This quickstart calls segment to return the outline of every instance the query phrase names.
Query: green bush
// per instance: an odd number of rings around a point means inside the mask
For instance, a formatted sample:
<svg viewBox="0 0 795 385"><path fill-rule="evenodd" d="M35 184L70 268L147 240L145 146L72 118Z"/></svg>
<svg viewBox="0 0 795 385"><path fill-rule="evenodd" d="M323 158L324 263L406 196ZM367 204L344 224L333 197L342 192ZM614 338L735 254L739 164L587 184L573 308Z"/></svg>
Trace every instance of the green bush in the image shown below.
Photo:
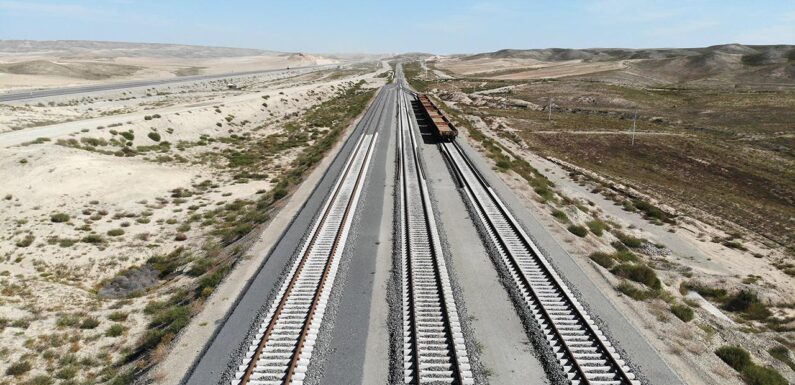
<svg viewBox="0 0 795 385"><path fill-rule="evenodd" d="M763 320L768 318L771 314L770 310L760 301L756 294L746 290L742 290L729 298L723 308L729 311L742 313L746 318L756 320Z"/></svg>
<svg viewBox="0 0 795 385"><path fill-rule="evenodd" d="M642 246L643 240L620 232L614 234L619 240L622 244L630 248L638 248Z"/></svg>
<svg viewBox="0 0 795 385"><path fill-rule="evenodd" d="M772 367L764 367L754 364L746 368L742 373L743 378L748 385L787 385L788 383L785 378Z"/></svg>
<svg viewBox="0 0 795 385"><path fill-rule="evenodd" d="M554 217L563 222L568 222L568 217L564 211L556 209L552 211L553 218Z"/></svg>
<svg viewBox="0 0 795 385"><path fill-rule="evenodd" d="M89 317L83 319L79 326L81 330L82 329L95 329L100 323L100 322L97 318Z"/></svg>
<svg viewBox="0 0 795 385"><path fill-rule="evenodd" d="M18 376L22 375L31 370L32 366L29 361L20 361L9 366L6 370L6 375L13 376Z"/></svg>
<svg viewBox="0 0 795 385"><path fill-rule="evenodd" d="M159 277L164 278L175 271L184 264L187 263L188 255L183 254L184 249L180 247L166 255L157 255L150 257L147 261L148 264L160 272Z"/></svg>
<svg viewBox="0 0 795 385"><path fill-rule="evenodd" d="M639 260L638 256L630 251L625 249L626 250L618 251L612 255L614 258L623 262L635 262L639 261Z"/></svg>
<svg viewBox="0 0 795 385"><path fill-rule="evenodd" d="M615 261L611 255L606 253L600 252L595 252L591 254L590 253L589 258L601 266L608 269L615 264Z"/></svg>
<svg viewBox="0 0 795 385"><path fill-rule="evenodd" d="M768 350L769 354L776 359L786 364L795 372L795 363L790 356L789 349L783 346L779 345Z"/></svg>
<svg viewBox="0 0 795 385"><path fill-rule="evenodd" d="M50 376L46 375L37 375L25 383L27 385L50 385L54 384L55 380L53 380ZM65 385L68 382L64 382Z"/></svg>
<svg viewBox="0 0 795 385"><path fill-rule="evenodd" d="M215 271L201 278L199 282L199 288L203 290L208 289L212 290L219 284L220 284L227 270L226 268L222 268Z"/></svg>
<svg viewBox="0 0 795 385"><path fill-rule="evenodd" d="M159 142L161 139L161 137L159 133L155 132L149 132L147 136L152 140L156 142Z"/></svg>
<svg viewBox="0 0 795 385"><path fill-rule="evenodd" d="M673 314L682 321L687 322L691 321L694 317L694 311L689 306L682 304L673 304L670 309Z"/></svg>
<svg viewBox="0 0 795 385"><path fill-rule="evenodd" d="M134 136L133 132L128 131L124 131L119 133L123 138L129 141L130 141L134 140Z"/></svg>
<svg viewBox="0 0 795 385"><path fill-rule="evenodd" d="M588 229L582 226L576 225L571 225L567 228L570 233L571 233L579 237L585 237L588 233Z"/></svg>
<svg viewBox="0 0 795 385"><path fill-rule="evenodd" d="M36 237L31 234L27 234L26 236L19 240L14 244L18 247L27 247L31 245L35 239L35 238Z"/></svg>
<svg viewBox="0 0 795 385"><path fill-rule="evenodd" d="M496 166L500 171L504 172L510 169L511 169L511 164L510 160L505 159L501 159L496 162Z"/></svg>
<svg viewBox="0 0 795 385"><path fill-rule="evenodd" d="M116 236L120 236L124 234L125 233L123 229L113 229L108 231L107 230L107 235L115 237Z"/></svg>
<svg viewBox="0 0 795 385"><path fill-rule="evenodd" d="M732 241L725 241L721 243L728 248L746 251L747 249L741 242L734 240L730 240Z"/></svg>
<svg viewBox="0 0 795 385"><path fill-rule="evenodd" d="M657 289L661 288L661 283L653 269L645 265L622 263L609 270L614 274L620 277L629 279L636 282L641 283L653 289Z"/></svg>
<svg viewBox="0 0 795 385"><path fill-rule="evenodd" d="M597 236L602 236L604 232L608 227L605 223L599 220L591 220L593 221L588 221L586 224L591 232Z"/></svg>
<svg viewBox="0 0 795 385"><path fill-rule="evenodd" d="M534 192L535 192L545 200L551 200L553 197L553 192L548 186L544 185L542 185L534 187Z"/></svg>
<svg viewBox="0 0 795 385"><path fill-rule="evenodd" d="M188 272L188 275L195 277L197 277L203 274L208 271L210 267L214 264L210 258L203 258L197 260L193 262L191 268Z"/></svg>
<svg viewBox="0 0 795 385"><path fill-rule="evenodd" d="M105 335L109 337L117 337L123 334L125 330L125 327L120 324L116 323L110 326L107 330L106 329Z"/></svg>
<svg viewBox="0 0 795 385"><path fill-rule="evenodd" d="M772 367L762 367L752 362L750 354L744 349L738 346L723 346L715 351L716 355L727 364L741 374L745 382L750 385L787 385L787 381Z"/></svg>
<svg viewBox="0 0 795 385"><path fill-rule="evenodd" d="M61 223L69 221L70 217L68 214L62 213L55 213L57 214L52 214L50 218L51 222L57 223Z"/></svg>
<svg viewBox="0 0 795 385"><path fill-rule="evenodd" d="M625 281L623 281L616 287L618 291L636 300L641 301L654 297L654 293L648 290L641 290L637 288L633 285Z"/></svg>
<svg viewBox="0 0 795 385"><path fill-rule="evenodd" d="M81 241L85 243L96 244L100 244L104 242L104 238L101 235L97 234L89 234L82 238Z"/></svg>
<svg viewBox="0 0 795 385"><path fill-rule="evenodd" d="M715 352L716 355L727 364L739 372L742 372L748 366L752 365L750 354L744 349L738 346L724 346L719 348Z"/></svg>
<svg viewBox="0 0 795 385"><path fill-rule="evenodd" d="M150 323L150 328L165 328L174 333L178 332L180 330L185 326L186 326L190 318L190 306L177 306L160 312L158 312Z"/></svg>
<svg viewBox="0 0 795 385"><path fill-rule="evenodd" d="M117 322L126 321L128 317L128 313L123 312L119 311L115 311L108 315L109 320Z"/></svg>
<svg viewBox="0 0 795 385"><path fill-rule="evenodd" d="M63 379L66 380L71 379L75 377L77 373L77 369L73 366L68 366L56 372L55 377L59 379Z"/></svg>
<svg viewBox="0 0 795 385"><path fill-rule="evenodd" d="M727 293L725 289L719 288L715 288L709 287L701 283L692 281L682 284L685 289L694 291L698 293L702 296L707 298L711 298L717 300L722 300L726 297Z"/></svg>
<svg viewBox="0 0 795 385"><path fill-rule="evenodd" d="M80 321L79 317L72 315L63 315L58 318L56 322L56 326L61 327L70 327L78 325Z"/></svg>
<svg viewBox="0 0 795 385"><path fill-rule="evenodd" d="M274 201L279 200L285 197L288 193L286 188L282 187L275 187L273 191L272 196Z"/></svg>

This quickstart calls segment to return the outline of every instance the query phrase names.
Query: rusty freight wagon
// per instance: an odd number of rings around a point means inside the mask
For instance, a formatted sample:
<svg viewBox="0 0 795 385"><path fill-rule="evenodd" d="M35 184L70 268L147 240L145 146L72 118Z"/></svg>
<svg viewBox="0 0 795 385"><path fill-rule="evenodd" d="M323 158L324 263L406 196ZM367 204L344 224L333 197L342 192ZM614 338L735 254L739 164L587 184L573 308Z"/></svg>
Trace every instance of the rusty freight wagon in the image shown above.
<svg viewBox="0 0 795 385"><path fill-rule="evenodd" d="M440 139L447 141L453 140L457 136L458 131L455 127L434 103L424 94L420 94L419 99L424 115L431 123L432 128Z"/></svg>

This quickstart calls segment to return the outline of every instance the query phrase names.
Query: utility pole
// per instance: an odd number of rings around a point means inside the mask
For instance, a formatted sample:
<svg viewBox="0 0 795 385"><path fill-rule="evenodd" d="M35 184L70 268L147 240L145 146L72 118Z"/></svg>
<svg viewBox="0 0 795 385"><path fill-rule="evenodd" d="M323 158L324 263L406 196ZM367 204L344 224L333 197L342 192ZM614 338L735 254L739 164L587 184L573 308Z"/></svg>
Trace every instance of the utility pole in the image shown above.
<svg viewBox="0 0 795 385"><path fill-rule="evenodd" d="M631 145L634 146L635 138L636 125L637 117L637 111L635 111L633 120L632 137L631 141Z"/></svg>
<svg viewBox="0 0 795 385"><path fill-rule="evenodd" d="M553 120L552 119L553 98L550 95L549 100L549 104L548 109L549 109L548 113L549 117L549 121Z"/></svg>

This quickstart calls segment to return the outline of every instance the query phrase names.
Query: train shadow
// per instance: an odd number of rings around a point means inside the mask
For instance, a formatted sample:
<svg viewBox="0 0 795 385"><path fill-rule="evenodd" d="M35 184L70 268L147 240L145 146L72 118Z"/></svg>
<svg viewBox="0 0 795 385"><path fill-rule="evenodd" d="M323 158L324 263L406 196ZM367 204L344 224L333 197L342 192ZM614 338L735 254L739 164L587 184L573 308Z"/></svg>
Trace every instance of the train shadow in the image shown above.
<svg viewBox="0 0 795 385"><path fill-rule="evenodd" d="M426 144L436 144L441 142L441 141L436 133L433 128L432 122L422 113L423 109L421 103L415 99L411 101L412 109L418 123L423 143Z"/></svg>

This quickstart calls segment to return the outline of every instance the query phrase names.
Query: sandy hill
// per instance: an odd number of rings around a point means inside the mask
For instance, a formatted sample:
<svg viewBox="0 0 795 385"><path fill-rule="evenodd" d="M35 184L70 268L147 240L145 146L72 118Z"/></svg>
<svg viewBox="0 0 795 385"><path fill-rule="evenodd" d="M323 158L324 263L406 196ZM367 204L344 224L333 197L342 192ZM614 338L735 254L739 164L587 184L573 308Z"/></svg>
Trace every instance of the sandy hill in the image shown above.
<svg viewBox="0 0 795 385"><path fill-rule="evenodd" d="M167 44L87 41L67 41L0 40L0 90L76 85L108 80L135 80L206 74L219 74L339 63L339 59L301 53L285 53L255 49Z"/></svg>
<svg viewBox="0 0 795 385"><path fill-rule="evenodd" d="M439 62L439 67L455 74L473 77L512 79L552 78L616 71L626 72L667 82L711 81L746 82L795 82L795 45L778 45L756 46L736 44L728 44L699 48L629 49L611 48L571 49L556 48L523 50L507 49L486 53L452 56Z"/></svg>
<svg viewBox="0 0 795 385"><path fill-rule="evenodd" d="M170 58L214 58L252 56L274 54L275 52L255 49L169 44L90 41L59 40L53 41L10 40L0 40L0 57L14 55L44 55L57 56L65 58L83 58L153 57Z"/></svg>

